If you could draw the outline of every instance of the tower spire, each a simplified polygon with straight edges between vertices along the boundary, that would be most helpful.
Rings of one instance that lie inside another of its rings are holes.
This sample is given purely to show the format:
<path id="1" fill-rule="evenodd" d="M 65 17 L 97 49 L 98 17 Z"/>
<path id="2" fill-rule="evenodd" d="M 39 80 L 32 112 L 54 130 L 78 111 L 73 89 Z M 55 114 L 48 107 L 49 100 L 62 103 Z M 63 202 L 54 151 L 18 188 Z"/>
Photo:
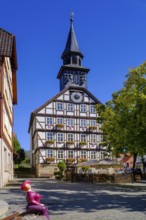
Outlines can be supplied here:
<path id="1" fill-rule="evenodd" d="M 66 44 L 64 51 L 62 55 L 62 59 L 63 59 L 70 54 L 76 53 L 77 54 L 82 58 L 83 58 L 83 56 L 79 48 L 75 33 L 73 25 L 73 20 L 74 14 L 75 13 L 71 12 L 70 17 L 70 28 Z"/>

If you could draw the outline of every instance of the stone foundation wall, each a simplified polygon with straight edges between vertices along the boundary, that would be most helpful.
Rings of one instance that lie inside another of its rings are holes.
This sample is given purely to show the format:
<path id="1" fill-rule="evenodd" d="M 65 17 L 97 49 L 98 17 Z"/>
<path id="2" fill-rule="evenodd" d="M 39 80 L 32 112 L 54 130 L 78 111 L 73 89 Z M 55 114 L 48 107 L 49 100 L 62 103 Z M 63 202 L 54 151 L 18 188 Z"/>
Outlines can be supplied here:
<path id="1" fill-rule="evenodd" d="M 132 178 L 131 174 L 115 174 L 111 175 L 107 174 L 76 174 L 66 173 L 66 179 L 67 181 L 76 182 L 85 182 L 102 183 L 125 183 L 132 182 Z"/>
<path id="2" fill-rule="evenodd" d="M 38 164 L 36 167 L 36 176 L 39 177 L 44 177 L 55 178 L 54 173 L 54 172 L 58 171 L 58 168 L 56 164 Z"/>

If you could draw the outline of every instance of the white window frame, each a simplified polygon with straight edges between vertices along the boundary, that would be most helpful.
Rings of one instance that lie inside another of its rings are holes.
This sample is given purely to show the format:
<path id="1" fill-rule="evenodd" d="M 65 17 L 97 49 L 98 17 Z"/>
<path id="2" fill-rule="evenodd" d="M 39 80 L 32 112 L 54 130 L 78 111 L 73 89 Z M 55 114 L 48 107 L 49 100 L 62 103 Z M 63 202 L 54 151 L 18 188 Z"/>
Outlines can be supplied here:
<path id="1" fill-rule="evenodd" d="M 53 118 L 51 117 L 47 117 L 46 120 L 47 125 L 52 125 L 53 123 Z"/>
<path id="2" fill-rule="evenodd" d="M 57 102 L 56 105 L 56 109 L 59 110 L 63 110 L 64 108 L 63 103 L 59 102 Z"/>
<path id="3" fill-rule="evenodd" d="M 47 140 L 54 140 L 54 136 L 53 132 L 47 132 Z"/>
<path id="4" fill-rule="evenodd" d="M 68 118 L 67 121 L 67 126 L 74 126 L 74 119 L 70 118 Z"/>
<path id="5" fill-rule="evenodd" d="M 87 135 L 85 134 L 80 134 L 80 142 L 87 142 Z"/>
<path id="6" fill-rule="evenodd" d="M 81 104 L 80 107 L 80 112 L 87 112 L 87 105 L 85 104 Z"/>
<path id="7" fill-rule="evenodd" d="M 64 119 L 62 118 L 56 118 L 56 124 L 64 124 Z"/>
<path id="8" fill-rule="evenodd" d="M 96 120 L 90 120 L 90 126 L 97 126 Z"/>
<path id="9" fill-rule="evenodd" d="M 90 159 L 96 159 L 96 152 L 94 151 L 90 151 Z"/>
<path id="10" fill-rule="evenodd" d="M 70 103 L 67 103 L 67 111 L 73 112 L 74 110 L 74 104 Z"/>
<path id="11" fill-rule="evenodd" d="M 90 134 L 90 142 L 95 144 L 97 141 L 96 134 Z"/>
<path id="12" fill-rule="evenodd" d="M 90 105 L 90 113 L 96 113 L 96 110 L 94 105 Z"/>
<path id="13" fill-rule="evenodd" d="M 64 140 L 64 134 L 62 133 L 57 133 L 57 142 L 63 142 Z"/>
<path id="14" fill-rule="evenodd" d="M 67 154 L 68 156 L 66 157 L 70 158 L 74 158 L 74 151 L 72 150 L 68 150 Z"/>
<path id="15" fill-rule="evenodd" d="M 47 152 L 47 157 L 54 157 L 54 150 L 50 149 L 48 149 Z"/>
<path id="16" fill-rule="evenodd" d="M 74 141 L 74 134 L 72 133 L 68 133 L 67 136 L 67 141 Z"/>
<path id="17" fill-rule="evenodd" d="M 86 127 L 87 125 L 87 120 L 85 119 L 80 119 L 80 127 Z"/>
<path id="18" fill-rule="evenodd" d="M 57 159 L 64 159 L 64 151 L 62 150 L 58 150 L 57 153 Z"/>
<path id="19" fill-rule="evenodd" d="M 85 151 L 81 151 L 80 153 L 80 157 L 83 158 L 85 158 L 86 160 L 87 156 L 87 152 Z"/>

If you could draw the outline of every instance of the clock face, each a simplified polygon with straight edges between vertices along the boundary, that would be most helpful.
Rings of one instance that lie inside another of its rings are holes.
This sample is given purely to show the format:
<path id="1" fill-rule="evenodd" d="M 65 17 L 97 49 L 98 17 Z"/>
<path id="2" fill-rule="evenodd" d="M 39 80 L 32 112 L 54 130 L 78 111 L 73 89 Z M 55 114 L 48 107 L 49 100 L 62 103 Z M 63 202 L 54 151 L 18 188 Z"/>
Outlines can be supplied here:
<path id="1" fill-rule="evenodd" d="M 83 99 L 83 95 L 79 92 L 74 92 L 72 93 L 71 94 L 71 100 L 74 102 L 78 103 L 82 101 Z"/>

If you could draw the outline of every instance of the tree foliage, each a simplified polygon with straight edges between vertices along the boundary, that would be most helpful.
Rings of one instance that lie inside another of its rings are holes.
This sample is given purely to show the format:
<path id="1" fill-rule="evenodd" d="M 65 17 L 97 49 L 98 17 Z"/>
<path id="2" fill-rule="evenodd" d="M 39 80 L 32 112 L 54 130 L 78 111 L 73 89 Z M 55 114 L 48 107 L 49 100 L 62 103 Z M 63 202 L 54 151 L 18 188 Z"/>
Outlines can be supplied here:
<path id="1" fill-rule="evenodd" d="M 139 155 L 143 155 L 146 151 L 146 61 L 145 63 L 136 68 L 130 70 L 126 76 L 126 80 L 124 84 L 122 89 L 112 94 L 112 100 L 108 101 L 105 105 L 97 105 L 97 110 L 100 116 L 98 120 L 102 121 L 102 128 L 101 128 L 106 135 L 106 141 L 109 147 L 114 149 L 114 153 L 117 155 L 126 151 L 127 152 L 134 156 L 134 164 L 135 166 L 136 156 Z"/>
<path id="2" fill-rule="evenodd" d="M 14 135 L 13 138 L 13 159 L 15 164 L 20 164 L 25 158 L 25 152 L 23 148 L 21 148 L 20 142 L 18 140 L 16 135 Z"/>
<path id="3" fill-rule="evenodd" d="M 59 177 L 60 175 L 60 180 L 63 176 L 63 172 L 65 171 L 66 167 L 66 165 L 64 161 L 60 161 L 57 165 L 59 169 L 60 172 Z"/>
<path id="4" fill-rule="evenodd" d="M 14 163 L 16 164 L 20 164 L 24 159 L 25 161 L 25 150 L 22 148 L 20 149 L 16 152 L 14 152 L 13 157 Z"/>
<path id="5" fill-rule="evenodd" d="M 18 140 L 16 135 L 13 135 L 13 151 L 16 152 L 21 148 L 20 142 Z"/>

